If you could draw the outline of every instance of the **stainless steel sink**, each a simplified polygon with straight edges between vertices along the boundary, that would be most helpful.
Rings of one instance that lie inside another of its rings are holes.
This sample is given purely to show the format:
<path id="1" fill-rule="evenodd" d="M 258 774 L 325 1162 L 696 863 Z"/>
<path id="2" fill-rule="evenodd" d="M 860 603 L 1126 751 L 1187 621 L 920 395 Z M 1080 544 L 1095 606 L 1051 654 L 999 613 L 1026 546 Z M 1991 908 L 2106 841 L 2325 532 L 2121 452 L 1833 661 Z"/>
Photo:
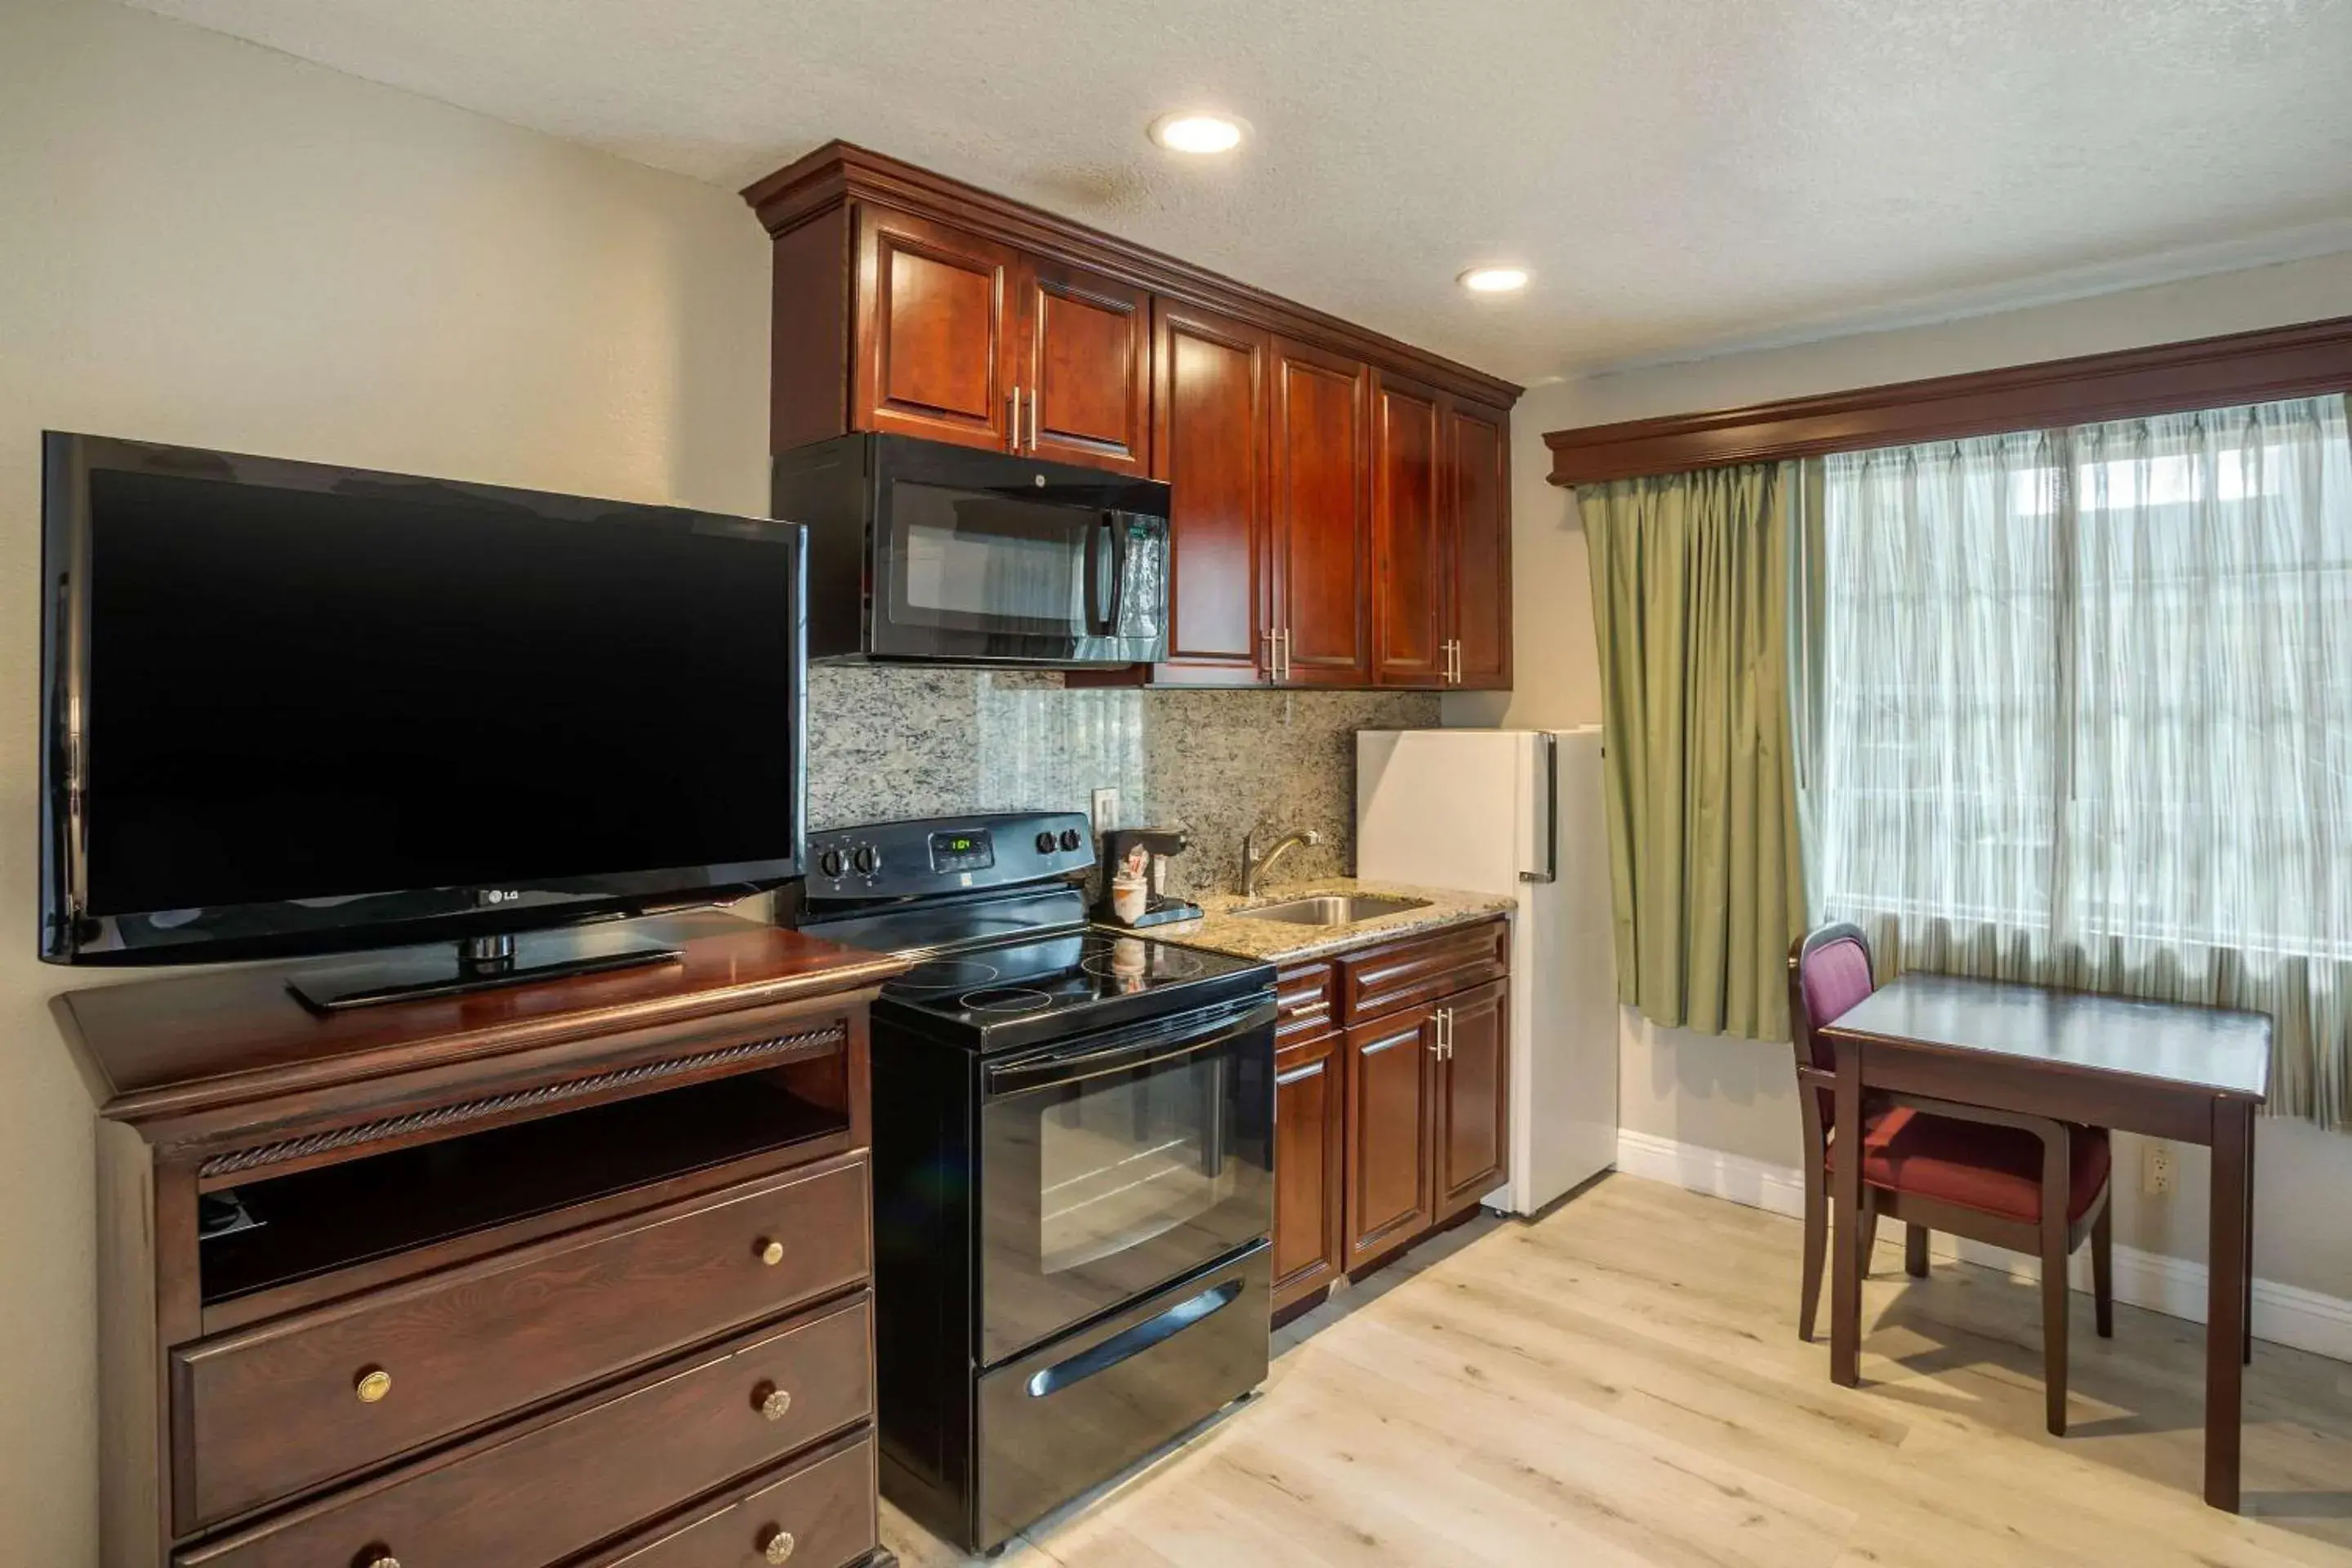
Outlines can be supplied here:
<path id="1" fill-rule="evenodd" d="M 1411 910 L 1429 907 L 1426 900 L 1360 895 L 1323 895 L 1297 899 L 1234 911 L 1234 918 L 1316 926 L 1333 926 L 1357 923 Z"/>

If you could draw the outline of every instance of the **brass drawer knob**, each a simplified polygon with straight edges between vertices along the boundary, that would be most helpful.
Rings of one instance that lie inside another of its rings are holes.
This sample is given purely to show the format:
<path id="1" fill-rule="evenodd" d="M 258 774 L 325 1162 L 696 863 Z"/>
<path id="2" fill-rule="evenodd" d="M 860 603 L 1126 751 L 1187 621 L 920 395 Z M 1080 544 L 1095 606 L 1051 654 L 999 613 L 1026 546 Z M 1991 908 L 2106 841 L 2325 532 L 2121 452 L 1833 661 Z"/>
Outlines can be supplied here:
<path id="1" fill-rule="evenodd" d="M 762 1240 L 759 1246 L 758 1256 L 762 1264 L 769 1267 L 775 1267 L 781 1264 L 784 1257 L 784 1248 L 781 1241 L 771 1238 Z"/>
<path id="2" fill-rule="evenodd" d="M 796 1543 L 793 1534 L 772 1523 L 764 1530 L 760 1539 L 760 1549 L 766 1563 L 772 1564 L 782 1564 L 793 1555 Z"/>
<path id="3" fill-rule="evenodd" d="M 401 1568 L 399 1562 L 387 1549 L 374 1548 L 362 1554 L 363 1568 Z"/>
<path id="4" fill-rule="evenodd" d="M 364 1370 L 356 1381 L 354 1388 L 357 1398 L 362 1403 L 371 1404 L 382 1401 L 391 1392 L 392 1379 L 390 1373 L 380 1367 L 371 1367 Z M 387 1557 L 383 1563 L 370 1564 L 370 1568 L 384 1568 L 384 1563 L 390 1563 L 392 1568 L 397 1568 L 397 1563 Z"/>
<path id="5" fill-rule="evenodd" d="M 756 1406 L 764 1418 L 772 1423 L 782 1420 L 792 1406 L 792 1394 L 771 1383 L 762 1382 L 754 1389 L 754 1400 Z"/>

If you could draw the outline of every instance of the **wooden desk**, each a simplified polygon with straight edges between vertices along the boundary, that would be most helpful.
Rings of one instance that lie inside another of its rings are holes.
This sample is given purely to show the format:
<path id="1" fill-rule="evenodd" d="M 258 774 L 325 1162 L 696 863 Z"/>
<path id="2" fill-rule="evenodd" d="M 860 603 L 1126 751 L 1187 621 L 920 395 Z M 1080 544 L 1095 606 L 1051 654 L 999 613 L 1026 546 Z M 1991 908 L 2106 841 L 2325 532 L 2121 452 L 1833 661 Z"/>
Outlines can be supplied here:
<path id="1" fill-rule="evenodd" d="M 1847 1148 L 1858 1145 L 1865 1090 L 1881 1089 L 1925 1095 L 2209 1146 L 2212 1152 L 2208 1312 L 2205 1500 L 2230 1512 L 2239 1510 L 2242 1362 L 2249 1353 L 2253 1118 L 2267 1094 L 2273 1023 L 2267 1016 L 1915 973 L 1898 978 L 1818 1032 L 1836 1049 L 1835 1138 Z M 1832 1381 L 1853 1387 L 1859 1380 L 1861 1264 L 1853 1246 L 1835 1247 L 1832 1344 Z M 1862 1160 L 1839 1161 L 1832 1184 L 1836 1233 L 1842 1241 L 1857 1234 Z"/>

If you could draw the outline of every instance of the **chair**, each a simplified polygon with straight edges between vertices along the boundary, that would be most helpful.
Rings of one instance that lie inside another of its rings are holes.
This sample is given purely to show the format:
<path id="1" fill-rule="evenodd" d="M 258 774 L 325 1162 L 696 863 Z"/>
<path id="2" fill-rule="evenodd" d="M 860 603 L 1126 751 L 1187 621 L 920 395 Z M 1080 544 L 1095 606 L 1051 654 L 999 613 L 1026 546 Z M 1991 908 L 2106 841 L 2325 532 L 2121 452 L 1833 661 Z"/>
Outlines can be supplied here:
<path id="1" fill-rule="evenodd" d="M 2066 1261 L 2086 1237 L 2091 1241 L 2097 1334 L 2113 1335 L 2111 1152 L 2107 1130 L 1912 1095 L 1873 1091 L 1864 1111 L 1862 1214 L 1853 1245 L 1864 1277 L 1868 1275 L 1879 1217 L 1891 1216 L 1906 1224 L 1906 1272 L 1926 1278 L 1929 1231 L 1939 1231 L 2041 1258 L 2048 1429 L 2060 1436 L 2065 1432 L 2069 1295 Z M 1801 1338 L 1812 1339 L 1827 1247 L 1832 1173 L 1847 1156 L 1833 1135 L 1835 1052 L 1816 1032 L 1869 996 L 1874 987 L 1868 942 L 1857 926 L 1840 922 L 1807 933 L 1791 945 L 1789 972 L 1789 1001 L 1806 1148 Z"/>

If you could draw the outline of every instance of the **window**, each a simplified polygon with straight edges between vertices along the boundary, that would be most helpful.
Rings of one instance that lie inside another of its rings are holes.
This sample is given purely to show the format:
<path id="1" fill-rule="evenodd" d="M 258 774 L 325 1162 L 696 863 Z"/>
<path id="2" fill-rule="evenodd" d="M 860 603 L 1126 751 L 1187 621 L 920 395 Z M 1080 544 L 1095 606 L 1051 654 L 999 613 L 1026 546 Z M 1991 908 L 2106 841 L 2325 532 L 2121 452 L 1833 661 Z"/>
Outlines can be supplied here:
<path id="1" fill-rule="evenodd" d="M 1901 963 L 2265 1008 L 2280 1022 L 2283 1089 L 2299 1093 L 2290 1041 L 2334 1038 L 2334 1069 L 2303 1063 L 2346 1106 L 2347 1005 L 2352 1003 L 2352 450 L 2342 397 L 2280 403 L 1835 456 L 1822 461 L 1800 581 L 1806 807 L 1813 899 L 1825 918 L 1856 920 Z"/>

